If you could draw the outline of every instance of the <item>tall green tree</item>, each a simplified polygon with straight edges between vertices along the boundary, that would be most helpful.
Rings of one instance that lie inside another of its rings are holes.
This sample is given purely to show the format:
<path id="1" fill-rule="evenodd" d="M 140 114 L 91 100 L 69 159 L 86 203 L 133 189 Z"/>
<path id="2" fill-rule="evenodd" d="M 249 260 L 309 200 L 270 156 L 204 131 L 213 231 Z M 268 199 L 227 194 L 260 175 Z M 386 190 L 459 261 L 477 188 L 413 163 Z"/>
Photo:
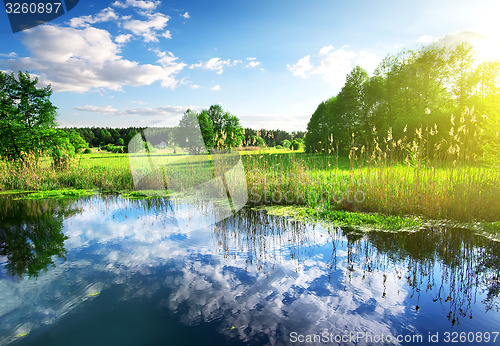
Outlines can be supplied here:
<path id="1" fill-rule="evenodd" d="M 213 105 L 205 112 L 213 124 L 214 138 L 212 148 L 219 149 L 228 149 L 240 146 L 244 138 L 243 130 L 237 117 L 226 111 L 224 111 L 220 105 Z"/>
<path id="2" fill-rule="evenodd" d="M 304 141 L 305 147 L 306 152 L 312 153 L 319 152 L 324 152 L 325 146 L 329 133 L 329 123 L 327 115 L 328 109 L 329 104 L 334 104 L 337 99 L 333 98 L 319 104 L 308 123 L 306 136 Z M 289 147 L 290 142 L 286 139 Z M 285 144 L 283 141 L 283 145 L 285 148 Z"/>
<path id="3" fill-rule="evenodd" d="M 55 119 L 56 115 L 56 107 L 51 103 L 50 98 L 52 91 L 50 85 L 45 87 L 37 88 L 38 78 L 32 79 L 28 72 L 24 73 L 20 71 L 16 77 L 13 73 L 9 74 L 0 71 L 0 155 L 14 159 L 21 159 L 28 153 L 40 153 L 46 150 L 51 138 L 52 133 L 48 130 L 56 127 Z"/>
<path id="4" fill-rule="evenodd" d="M 214 144 L 214 126 L 212 121 L 208 115 L 207 110 L 202 110 L 197 116 L 198 121 L 202 135 L 205 145 L 208 149 L 212 148 Z"/>
<path id="5" fill-rule="evenodd" d="M 200 130 L 200 125 L 198 121 L 197 115 L 193 110 L 188 109 L 184 114 L 179 123 L 178 127 L 175 128 L 174 135 L 175 141 L 177 145 L 188 150 L 191 154 L 198 154 L 202 152 L 205 147 L 204 140 Z"/>
<path id="6" fill-rule="evenodd" d="M 331 105 L 329 111 L 329 122 L 330 126 L 329 131 L 333 135 L 334 141 L 338 143 L 341 149 L 348 148 L 351 140 L 351 134 L 360 132 L 365 126 L 366 118 L 364 112 L 364 85 L 368 78 L 367 72 L 358 65 L 347 75 L 345 84 L 337 96 L 335 104 Z"/>

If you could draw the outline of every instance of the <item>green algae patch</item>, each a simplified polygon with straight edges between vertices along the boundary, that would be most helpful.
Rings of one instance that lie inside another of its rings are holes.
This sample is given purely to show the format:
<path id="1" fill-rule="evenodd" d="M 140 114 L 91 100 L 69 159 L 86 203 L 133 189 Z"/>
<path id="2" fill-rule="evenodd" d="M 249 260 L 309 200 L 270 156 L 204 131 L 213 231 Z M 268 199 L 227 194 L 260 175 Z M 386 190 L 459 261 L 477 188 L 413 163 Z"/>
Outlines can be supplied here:
<path id="1" fill-rule="evenodd" d="M 496 221 L 498 222 L 479 222 L 470 227 L 475 233 L 488 238 L 495 241 L 500 241 L 500 221 Z"/>
<path id="2" fill-rule="evenodd" d="M 14 198 L 16 200 L 28 200 L 51 199 L 73 198 L 77 198 L 94 195 L 99 192 L 96 190 L 74 189 L 62 189 L 58 190 L 53 190 L 30 192 L 32 191 L 22 192 L 18 192 Z"/>
<path id="3" fill-rule="evenodd" d="M 123 192 L 119 195 L 123 198 L 130 199 L 150 199 L 157 198 L 161 197 L 161 196 L 148 193 L 143 193 L 135 191 L 131 191 L 133 192 Z"/>
<path id="4" fill-rule="evenodd" d="M 178 195 L 179 194 L 173 193 L 169 193 L 168 191 L 160 190 L 142 190 L 138 191 L 123 191 L 119 194 L 122 198 L 131 199 L 151 199 L 168 198 L 172 198 Z"/>
<path id="5" fill-rule="evenodd" d="M 334 210 L 320 210 L 312 208 L 295 206 L 263 206 L 255 208 L 265 210 L 272 215 L 288 217 L 295 220 L 309 222 L 319 222 L 329 228 L 341 227 L 359 231 L 408 231 L 410 230 L 415 231 L 426 225 L 422 219 L 411 217 L 383 215 L 375 213 L 367 213 L 346 211 Z"/>
<path id="6" fill-rule="evenodd" d="M 393 232 L 408 231 L 413 232 L 425 227 L 441 227 L 467 229 L 476 234 L 490 239 L 494 241 L 500 241 L 500 221 L 496 222 L 480 222 L 470 223 L 458 222 L 451 220 L 433 220 L 407 216 L 398 216 L 386 215 L 375 213 L 368 213 L 334 210 L 321 210 L 300 206 L 260 206 L 252 208 L 258 210 L 266 210 L 268 214 L 286 217 L 294 220 L 306 222 L 317 222 L 329 229 L 340 227 L 351 231 L 362 232 L 376 231 Z"/>

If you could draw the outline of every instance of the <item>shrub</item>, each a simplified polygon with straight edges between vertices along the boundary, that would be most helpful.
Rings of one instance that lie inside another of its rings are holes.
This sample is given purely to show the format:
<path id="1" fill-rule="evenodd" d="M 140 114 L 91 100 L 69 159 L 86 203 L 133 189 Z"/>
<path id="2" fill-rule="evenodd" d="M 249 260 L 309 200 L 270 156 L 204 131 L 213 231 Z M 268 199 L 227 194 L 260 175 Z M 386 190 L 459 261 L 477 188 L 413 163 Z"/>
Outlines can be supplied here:
<path id="1" fill-rule="evenodd" d="M 293 140 L 291 143 L 290 148 L 293 150 L 300 150 L 302 146 L 300 142 L 296 140 Z"/>

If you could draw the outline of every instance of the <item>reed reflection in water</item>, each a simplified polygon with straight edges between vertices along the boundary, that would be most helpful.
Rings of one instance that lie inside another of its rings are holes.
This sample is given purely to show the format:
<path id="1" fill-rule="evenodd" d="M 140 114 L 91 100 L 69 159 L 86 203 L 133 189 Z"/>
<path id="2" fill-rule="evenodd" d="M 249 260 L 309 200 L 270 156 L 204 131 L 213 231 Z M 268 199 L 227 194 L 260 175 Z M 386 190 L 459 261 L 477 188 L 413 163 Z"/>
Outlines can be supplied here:
<path id="1" fill-rule="evenodd" d="M 16 256 L 3 256 L 0 271 L 0 319 L 0 342 L 16 340 L 16 335 L 31 331 L 22 341 L 36 345 L 48 334 L 56 345 L 76 338 L 92 341 L 85 331 L 71 325 L 73 320 L 85 320 L 84 316 L 93 316 L 110 306 L 118 311 L 126 304 L 132 304 L 134 313 L 121 315 L 99 325 L 88 321 L 88 328 L 107 330 L 115 327 L 112 323 L 128 323 L 131 318 L 148 331 L 142 338 L 153 343 L 166 337 L 161 328 L 152 330 L 147 327 L 175 320 L 188 328 L 185 337 L 200 326 L 208 325 L 204 337 L 208 344 L 222 334 L 228 343 L 287 344 L 292 331 L 305 334 L 326 331 L 339 334 L 362 331 L 385 335 L 418 334 L 439 331 L 493 331 L 499 329 L 499 244 L 473 234 L 469 231 L 439 227 L 411 233 L 374 232 L 366 234 L 346 229 L 327 230 L 321 226 L 269 215 L 264 211 L 244 208 L 233 216 L 206 228 L 206 219 L 198 224 L 200 218 L 212 219 L 210 206 L 200 205 L 196 214 L 185 213 L 183 223 L 191 225 L 185 229 L 177 223 L 178 216 L 195 206 L 172 205 L 168 199 L 128 200 L 117 197 L 92 197 L 73 201 L 3 201 L 2 210 L 15 210 L 18 216 L 15 220 L 3 213 L 2 230 L 46 229 L 48 217 L 35 212 L 39 208 L 55 219 L 53 232 L 37 232 L 38 242 L 57 244 L 43 248 L 61 250 L 51 253 L 52 263 L 38 277 L 20 276 L 7 268 L 26 268 L 15 263 Z M 133 328 L 120 332 L 126 336 L 137 331 Z M 18 275 L 16 280 L 9 279 L 6 275 Z"/>

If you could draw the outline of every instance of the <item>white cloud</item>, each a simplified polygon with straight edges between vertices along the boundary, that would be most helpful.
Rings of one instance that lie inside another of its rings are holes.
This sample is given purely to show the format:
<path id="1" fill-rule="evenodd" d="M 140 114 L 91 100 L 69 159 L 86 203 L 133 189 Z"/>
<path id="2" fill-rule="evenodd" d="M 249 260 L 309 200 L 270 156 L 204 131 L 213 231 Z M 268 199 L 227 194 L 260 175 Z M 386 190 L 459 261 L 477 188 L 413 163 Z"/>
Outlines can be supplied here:
<path id="1" fill-rule="evenodd" d="M 171 39 L 172 38 L 172 34 L 171 34 L 170 30 L 166 30 L 163 34 L 159 35 L 168 39 Z"/>
<path id="2" fill-rule="evenodd" d="M 357 65 L 359 65 L 369 72 L 373 71 L 382 59 L 375 54 L 364 51 L 357 52 L 349 50 L 344 47 L 336 50 L 332 45 L 320 48 L 317 58 L 317 63 L 312 63 L 310 54 L 298 60 L 296 64 L 292 65 L 287 64 L 287 69 L 294 75 L 306 78 L 312 75 L 318 75 L 322 76 L 323 80 L 334 87 L 339 88 L 343 85 L 346 75 Z"/>
<path id="3" fill-rule="evenodd" d="M 119 44 L 123 44 L 129 42 L 131 40 L 132 36 L 131 34 L 123 34 L 115 37 L 115 42 Z"/>
<path id="4" fill-rule="evenodd" d="M 439 44 L 443 44 L 451 48 L 454 48 L 463 43 L 467 42 L 473 45 L 475 49 L 477 59 L 477 63 L 485 61 L 500 60 L 500 38 L 497 32 L 484 32 L 465 30 L 445 35 L 435 40 Z"/>
<path id="5" fill-rule="evenodd" d="M 314 68 L 313 67 L 310 61 L 310 55 L 308 55 L 298 60 L 296 64 L 292 65 L 287 64 L 287 69 L 292 72 L 293 75 L 300 76 L 303 78 L 306 78 L 308 72 L 312 70 Z"/>
<path id="6" fill-rule="evenodd" d="M 257 61 L 255 57 L 249 57 L 246 59 L 248 62 L 248 63 L 245 67 L 253 68 L 259 66 L 261 63 L 258 61 Z"/>
<path id="7" fill-rule="evenodd" d="M 496 33 L 479 31 L 463 30 L 435 38 L 427 35 L 420 36 L 415 42 L 425 44 L 435 43 L 439 45 L 443 45 L 451 49 L 453 49 L 464 43 L 469 43 L 473 45 L 477 54 L 477 62 L 480 62 L 488 60 L 500 60 L 500 39 Z"/>
<path id="8" fill-rule="evenodd" d="M 416 41 L 418 43 L 426 44 L 431 43 L 435 41 L 435 38 L 429 35 L 420 35 Z"/>
<path id="9" fill-rule="evenodd" d="M 466 31 L 461 31 L 445 35 L 435 40 L 438 44 L 442 44 L 451 48 L 453 48 L 463 43 L 467 42 L 475 44 L 487 38 L 485 35 L 478 32 L 464 30 Z"/>
<path id="10" fill-rule="evenodd" d="M 323 47 L 322 47 L 319 52 L 320 55 L 322 56 L 326 55 L 331 52 L 335 48 L 331 45 Z"/>
<path id="11" fill-rule="evenodd" d="M 217 57 L 213 58 L 212 58 L 205 62 L 198 62 L 200 63 L 190 65 L 190 69 L 198 68 L 202 68 L 207 70 L 216 71 L 217 74 L 222 74 L 224 70 L 225 67 L 228 67 L 235 66 L 242 63 L 242 60 L 230 60 L 232 59 L 222 60 Z"/>
<path id="12" fill-rule="evenodd" d="M 209 89 L 212 91 L 217 91 L 221 90 L 221 89 L 220 85 L 215 85 L 211 88 Z"/>
<path id="13" fill-rule="evenodd" d="M 130 7 L 137 8 L 142 9 L 140 10 L 150 11 L 154 10 L 160 3 L 160 1 L 156 1 L 136 0 L 127 0 L 123 1 L 115 1 L 112 5 L 112 6 L 120 8 L 126 8 Z"/>
<path id="14" fill-rule="evenodd" d="M 5 57 L 12 58 L 17 57 L 17 53 L 15 52 L 12 52 L 8 53 L 0 53 L 0 57 Z"/>
<path id="15" fill-rule="evenodd" d="M 195 84 L 191 84 L 189 87 L 192 89 L 198 89 L 201 87 L 199 85 Z"/>
<path id="16" fill-rule="evenodd" d="M 140 107 L 128 108 L 120 110 L 115 108 L 111 106 L 99 106 L 86 105 L 82 106 L 77 106 L 73 108 L 83 112 L 88 112 L 105 115 L 122 115 L 129 116 L 133 115 L 138 116 L 176 116 L 181 115 L 188 109 L 197 109 L 200 107 L 194 106 L 171 106 L 145 107 Z"/>
<path id="17" fill-rule="evenodd" d="M 31 53 L 31 57 L 22 57 L 0 60 L 1 64 L 12 70 L 31 70 L 39 75 L 41 83 L 51 83 L 55 91 L 67 91 L 82 92 L 101 89 L 121 90 L 123 86 L 133 86 L 150 85 L 158 80 L 162 87 L 175 87 L 177 83 L 175 75 L 184 68 L 185 64 L 181 62 L 176 62 L 177 58 L 171 53 L 165 53 L 166 58 L 158 60 L 161 65 L 143 64 L 125 59 L 121 55 L 120 47 L 112 39 L 111 35 L 105 30 L 89 27 L 78 29 L 46 25 L 38 27 L 34 30 L 25 30 L 22 40 Z"/>
<path id="18" fill-rule="evenodd" d="M 157 31 L 163 30 L 166 26 L 170 18 L 170 17 L 165 15 L 161 13 L 155 13 L 153 14 L 146 14 L 148 20 L 127 19 L 123 24 L 123 27 L 131 32 L 136 35 L 142 36 L 145 42 L 157 42 L 159 33 Z M 166 32 L 160 35 L 165 37 Z"/>
<path id="19" fill-rule="evenodd" d="M 74 107 L 76 110 L 83 111 L 91 112 L 101 114 L 118 114 L 119 110 L 109 105 L 104 107 L 98 106 L 84 105 L 86 106 L 78 106 Z"/>
<path id="20" fill-rule="evenodd" d="M 293 131 L 302 130 L 306 128 L 310 117 L 310 115 L 306 114 L 301 115 L 281 114 L 239 114 L 240 121 L 243 127 L 257 128 L 274 129 L 279 129 L 287 131 Z"/>
<path id="21" fill-rule="evenodd" d="M 76 27 L 74 28 L 83 27 L 87 27 L 93 24 L 101 22 L 105 22 L 113 20 L 118 20 L 119 18 L 113 9 L 109 7 L 107 7 L 97 14 L 93 16 L 91 15 L 72 18 L 69 23 L 71 27 Z"/>
<path id="22" fill-rule="evenodd" d="M 183 18 L 188 19 L 190 18 L 190 16 L 188 12 L 186 11 L 185 13 L 181 15 Z"/>

